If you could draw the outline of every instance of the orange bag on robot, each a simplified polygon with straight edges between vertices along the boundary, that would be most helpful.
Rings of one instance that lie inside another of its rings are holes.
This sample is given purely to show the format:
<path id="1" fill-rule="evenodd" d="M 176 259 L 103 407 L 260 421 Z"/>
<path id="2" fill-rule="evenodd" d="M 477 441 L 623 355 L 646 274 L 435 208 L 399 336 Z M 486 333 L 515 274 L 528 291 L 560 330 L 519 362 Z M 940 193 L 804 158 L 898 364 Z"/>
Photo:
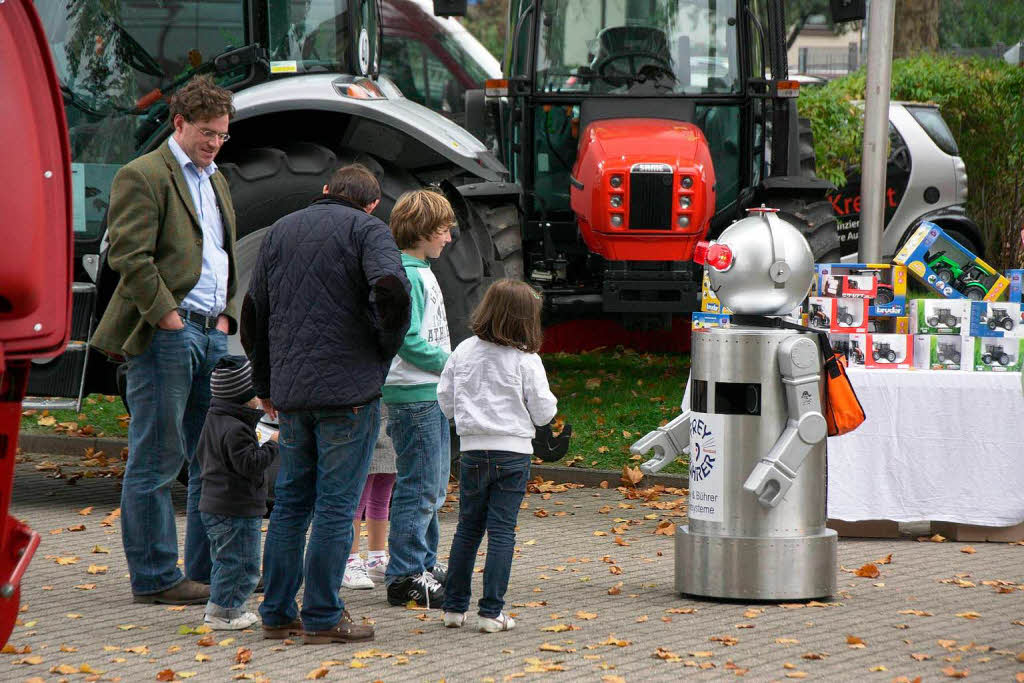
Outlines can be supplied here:
<path id="1" fill-rule="evenodd" d="M 829 436 L 838 436 L 852 431 L 865 421 L 866 416 L 846 372 L 846 360 L 839 353 L 827 358 L 829 346 L 825 345 L 822 349 L 823 359 L 823 370 L 825 382 L 825 398 L 823 410 Z"/>

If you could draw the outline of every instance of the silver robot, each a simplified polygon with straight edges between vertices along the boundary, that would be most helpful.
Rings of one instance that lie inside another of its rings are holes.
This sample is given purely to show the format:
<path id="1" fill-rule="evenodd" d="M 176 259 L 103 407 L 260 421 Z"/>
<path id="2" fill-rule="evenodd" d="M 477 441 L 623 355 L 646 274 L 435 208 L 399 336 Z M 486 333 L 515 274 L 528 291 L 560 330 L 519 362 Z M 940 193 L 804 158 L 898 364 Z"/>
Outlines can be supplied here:
<path id="1" fill-rule="evenodd" d="M 679 527 L 675 535 L 675 587 L 678 593 L 729 599 L 795 600 L 825 597 L 836 591 L 837 535 L 826 527 L 826 422 L 822 412 L 821 358 L 816 335 L 799 331 L 735 326 L 694 331 L 691 354 L 692 365 L 679 416 L 640 439 L 630 448 L 634 454 L 654 454 L 640 469 L 653 474 L 684 452 L 689 455 L 690 485 L 688 507 L 689 524 Z M 760 209 L 726 229 L 716 242 L 699 244 L 695 259 L 705 264 L 712 288 L 723 304 L 738 314 L 782 316 L 794 310 L 807 294 L 813 275 L 813 254 L 801 233 L 769 209 Z"/>

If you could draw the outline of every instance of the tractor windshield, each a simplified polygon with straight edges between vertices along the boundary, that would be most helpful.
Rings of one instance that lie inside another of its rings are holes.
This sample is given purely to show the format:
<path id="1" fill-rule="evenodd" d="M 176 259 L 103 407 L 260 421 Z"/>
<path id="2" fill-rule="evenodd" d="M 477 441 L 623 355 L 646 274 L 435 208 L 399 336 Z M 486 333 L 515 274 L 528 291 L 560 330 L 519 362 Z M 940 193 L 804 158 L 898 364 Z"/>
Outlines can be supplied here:
<path id="1" fill-rule="evenodd" d="M 713 0 L 546 0 L 541 11 L 541 29 L 537 47 L 537 90 L 545 92 L 609 94 L 627 94 L 634 83 L 655 80 L 675 93 L 691 95 L 736 93 L 741 88 L 736 43 L 736 2 Z"/>
<path id="2" fill-rule="evenodd" d="M 377 21 L 372 3 L 355 0 L 283 0 L 271 3 L 268 10 L 269 48 L 272 74 L 328 72 L 369 75 L 377 57 Z"/>
<path id="3" fill-rule="evenodd" d="M 77 239 L 99 239 L 113 174 L 136 154 L 165 124 L 166 104 L 160 97 L 173 89 L 176 81 L 229 48 L 246 45 L 244 0 L 164 0 L 158 3 L 135 0 L 36 0 L 36 8 L 44 24 L 64 98 L 72 155 L 73 221 Z M 223 82 L 242 77 L 237 73 L 218 77 Z"/>

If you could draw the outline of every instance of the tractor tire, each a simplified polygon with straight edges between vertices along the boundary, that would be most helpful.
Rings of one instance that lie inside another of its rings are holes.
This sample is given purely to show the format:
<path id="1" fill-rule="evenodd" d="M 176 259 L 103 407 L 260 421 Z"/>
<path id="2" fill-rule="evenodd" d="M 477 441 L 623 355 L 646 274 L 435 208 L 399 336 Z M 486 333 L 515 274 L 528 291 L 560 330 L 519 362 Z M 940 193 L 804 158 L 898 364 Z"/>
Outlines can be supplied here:
<path id="1" fill-rule="evenodd" d="M 996 321 L 991 319 L 987 321 L 987 325 L 990 330 L 996 330 L 997 326 L 998 326 Z"/>
<path id="2" fill-rule="evenodd" d="M 770 198 L 769 207 L 779 209 L 778 217 L 788 222 L 800 230 L 809 243 L 816 263 L 835 263 L 840 261 L 840 244 L 837 228 L 837 221 L 830 202 L 824 199 L 811 201 L 795 197 L 778 196 Z"/>
<path id="3" fill-rule="evenodd" d="M 840 317 L 840 323 L 845 326 L 853 326 L 854 318 L 852 314 L 845 314 Z"/>
<path id="4" fill-rule="evenodd" d="M 991 365 L 993 360 L 992 354 L 988 353 L 984 353 L 982 357 L 982 362 L 986 365 Z"/>
<path id="5" fill-rule="evenodd" d="M 960 364 L 962 357 L 961 353 L 955 353 L 953 357 L 953 362 L 958 365 Z"/>
<path id="6" fill-rule="evenodd" d="M 879 287 L 874 302 L 876 306 L 885 306 L 891 304 L 894 300 L 894 294 L 892 290 L 888 288 L 883 288 Z"/>
<path id="7" fill-rule="evenodd" d="M 974 301 L 982 301 L 986 293 L 977 288 L 970 288 L 966 294 L 967 299 Z"/>
<path id="8" fill-rule="evenodd" d="M 943 283 L 948 284 L 953 280 L 953 274 L 951 270 L 945 267 L 940 267 L 935 270 L 935 274 Z"/>
<path id="9" fill-rule="evenodd" d="M 938 326 L 939 323 L 944 321 L 940 321 L 940 319 L 936 317 L 931 317 L 926 319 L 926 322 L 929 326 L 934 328 Z"/>
<path id="10" fill-rule="evenodd" d="M 952 316 L 948 316 L 942 320 L 943 325 L 951 329 L 957 327 L 959 321 L 956 317 Z"/>
<path id="11" fill-rule="evenodd" d="M 814 139 L 810 118 L 799 117 L 798 120 L 798 138 L 799 160 L 801 176 L 814 178 L 816 175 L 816 154 L 814 144 Z"/>
<path id="12" fill-rule="evenodd" d="M 1005 366 L 1009 365 L 1010 361 L 1009 355 L 1004 352 L 999 354 L 998 360 L 999 364 Z"/>
<path id="13" fill-rule="evenodd" d="M 897 356 L 897 355 L 894 350 L 889 350 L 886 355 L 887 358 L 890 363 L 895 363 Z"/>
<path id="14" fill-rule="evenodd" d="M 1007 331 L 1012 331 L 1014 326 L 1013 319 L 1010 317 L 1005 317 L 1002 322 L 1002 327 Z"/>
<path id="15" fill-rule="evenodd" d="M 878 362 L 881 356 L 881 354 L 877 351 L 873 351 L 872 353 L 873 361 Z"/>

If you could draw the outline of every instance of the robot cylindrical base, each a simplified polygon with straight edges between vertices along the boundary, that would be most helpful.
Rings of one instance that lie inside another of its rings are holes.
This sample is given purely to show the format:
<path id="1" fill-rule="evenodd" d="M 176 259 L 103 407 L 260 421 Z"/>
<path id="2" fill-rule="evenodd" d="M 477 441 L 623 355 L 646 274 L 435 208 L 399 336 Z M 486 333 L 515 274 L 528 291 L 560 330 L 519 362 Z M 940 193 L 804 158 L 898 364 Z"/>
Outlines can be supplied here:
<path id="1" fill-rule="evenodd" d="M 777 537 L 755 538 L 724 537 L 693 534 L 686 525 L 678 525 L 675 536 L 675 588 L 678 593 L 714 598 L 764 600 L 803 600 L 827 597 L 836 592 L 837 533 L 827 528 L 819 535 L 788 538 Z"/>

